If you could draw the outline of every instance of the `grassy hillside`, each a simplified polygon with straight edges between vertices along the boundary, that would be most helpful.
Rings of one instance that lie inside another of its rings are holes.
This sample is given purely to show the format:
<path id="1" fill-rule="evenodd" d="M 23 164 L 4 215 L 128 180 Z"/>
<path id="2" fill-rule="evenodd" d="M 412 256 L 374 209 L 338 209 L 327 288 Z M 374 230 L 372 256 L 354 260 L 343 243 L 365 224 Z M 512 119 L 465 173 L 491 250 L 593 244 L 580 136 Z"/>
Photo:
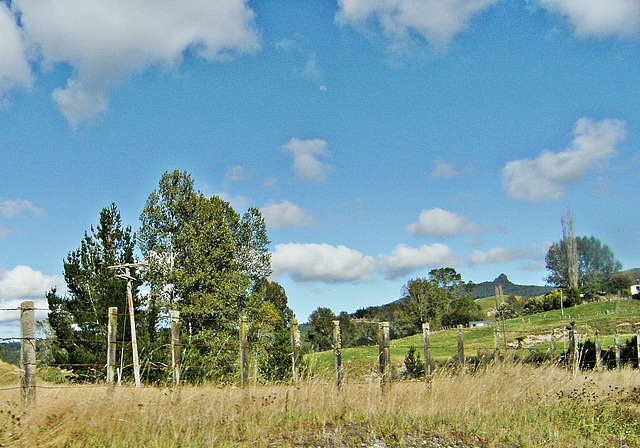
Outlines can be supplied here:
<path id="1" fill-rule="evenodd" d="M 619 300 L 586 304 L 566 309 L 563 316 L 561 310 L 554 310 L 525 317 L 506 320 L 505 325 L 509 353 L 523 356 L 532 351 L 545 352 L 551 347 L 549 335 L 554 328 L 557 329 L 557 347 L 558 351 L 562 351 L 568 335 L 566 329 L 573 321 L 582 338 L 593 338 L 595 330 L 599 330 L 603 349 L 613 344 L 613 332 L 618 329 L 622 341 L 635 335 L 635 330 L 640 324 L 640 300 Z M 377 366 L 378 346 L 342 349 L 343 364 L 347 374 L 359 375 L 368 372 L 374 372 Z M 494 325 L 477 328 L 467 328 L 463 330 L 466 356 L 474 356 L 480 353 L 492 352 L 494 348 Z M 457 354 L 457 329 L 452 329 L 433 333 L 430 338 L 433 359 L 442 362 L 449 360 Z M 393 364 L 398 367 L 403 365 L 404 359 L 410 347 L 415 346 L 418 352 L 422 353 L 423 341 L 422 333 L 408 337 L 392 341 L 391 354 Z M 334 362 L 332 350 L 306 356 L 313 374 L 330 373 Z M 523 348 L 515 349 L 517 338 L 523 339 Z M 502 332 L 502 322 L 497 326 Z M 500 344 L 504 351 L 504 340 Z"/>

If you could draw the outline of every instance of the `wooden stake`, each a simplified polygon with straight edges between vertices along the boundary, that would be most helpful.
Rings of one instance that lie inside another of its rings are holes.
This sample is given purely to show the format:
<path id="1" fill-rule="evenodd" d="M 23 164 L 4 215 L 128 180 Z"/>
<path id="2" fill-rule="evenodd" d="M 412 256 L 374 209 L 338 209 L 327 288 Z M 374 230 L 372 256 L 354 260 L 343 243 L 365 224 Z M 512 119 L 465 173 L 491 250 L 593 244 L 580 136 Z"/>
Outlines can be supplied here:
<path id="1" fill-rule="evenodd" d="M 465 362 L 464 351 L 464 343 L 462 329 L 462 325 L 458 325 L 458 363 L 460 366 L 464 366 Z"/>
<path id="2" fill-rule="evenodd" d="M 334 357 L 336 373 L 336 385 L 339 391 L 340 390 L 343 377 L 341 350 L 340 320 L 333 320 L 333 339 Z"/>
<path id="3" fill-rule="evenodd" d="M 595 367 L 596 370 L 600 369 L 602 360 L 601 349 L 600 335 L 599 330 L 595 330 L 595 348 L 596 352 Z"/>
<path id="4" fill-rule="evenodd" d="M 293 382 L 296 383 L 299 381 L 299 376 L 300 360 L 299 356 L 301 343 L 299 330 L 298 329 L 298 322 L 295 318 L 291 320 L 290 327 L 291 335 L 292 357 L 292 368 Z"/>
<path id="5" fill-rule="evenodd" d="M 430 323 L 423 323 L 422 326 L 423 330 L 424 348 L 425 370 L 425 375 L 426 381 L 429 381 L 429 378 L 432 373 L 431 351 L 430 340 Z"/>
<path id="6" fill-rule="evenodd" d="M 616 369 L 620 369 L 621 367 L 621 351 L 619 335 L 618 331 L 616 328 L 614 335 L 615 350 L 616 362 Z"/>
<path id="7" fill-rule="evenodd" d="M 181 364 L 181 355 L 180 332 L 180 314 L 178 310 L 173 310 L 170 312 L 172 324 L 171 329 L 172 351 L 173 384 L 176 388 L 180 386 Z"/>
<path id="8" fill-rule="evenodd" d="M 108 330 L 107 353 L 107 374 L 106 383 L 109 395 L 113 395 L 113 389 L 115 385 L 117 344 L 116 346 L 117 334 L 117 307 L 110 307 L 108 310 Z"/>
<path id="9" fill-rule="evenodd" d="M 381 378 L 381 389 L 383 393 L 387 393 L 390 380 L 391 372 L 390 345 L 389 322 L 379 323 L 379 362 Z"/>
<path id="10" fill-rule="evenodd" d="M 245 315 L 240 318 L 240 354 L 241 376 L 241 383 L 243 387 L 247 386 L 248 382 L 248 371 L 249 367 L 247 333 L 247 319 Z"/>
<path id="11" fill-rule="evenodd" d="M 36 395 L 36 348 L 35 325 L 35 313 L 33 301 L 26 301 L 21 303 L 21 355 L 20 362 L 21 370 L 22 398 L 25 406 L 31 406 L 35 405 Z"/>

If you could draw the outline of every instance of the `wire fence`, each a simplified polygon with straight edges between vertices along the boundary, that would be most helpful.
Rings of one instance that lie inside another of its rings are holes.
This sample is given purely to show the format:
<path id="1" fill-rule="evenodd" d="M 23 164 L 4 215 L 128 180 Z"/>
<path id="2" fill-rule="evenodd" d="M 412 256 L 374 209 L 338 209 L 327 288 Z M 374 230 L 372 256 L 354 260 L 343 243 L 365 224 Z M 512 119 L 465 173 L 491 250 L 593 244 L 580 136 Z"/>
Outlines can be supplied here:
<path id="1" fill-rule="evenodd" d="M 167 326 L 159 340 L 143 340 L 139 348 L 129 334 L 125 339 L 127 313 L 110 313 L 116 323 L 114 328 L 112 322 L 107 326 L 98 323 L 92 330 L 93 337 L 60 337 L 51 334 L 45 338 L 35 338 L 34 311 L 51 311 L 32 307 L 27 301 L 18 308 L 3 308 L 1 312 L 20 312 L 22 336 L 0 338 L 2 344 L 20 344 L 21 385 L 4 384 L 0 375 L 0 391 L 21 389 L 27 397 L 32 389 L 64 387 L 47 384 L 35 384 L 35 370 L 57 369 L 56 378 L 82 382 L 99 380 L 100 384 L 94 387 L 113 386 L 135 376 L 137 385 L 141 373 L 148 383 L 157 383 L 158 377 L 175 387 L 188 381 L 189 370 L 203 368 L 202 358 L 191 356 L 193 350 L 213 353 L 231 363 L 228 370 L 237 372 L 236 380 L 245 386 L 251 377 L 257 382 L 260 371 L 269 367 L 269 359 L 265 358 L 265 350 L 273 341 L 273 329 L 263 322 L 248 322 L 246 318 L 240 319 L 233 334 L 216 343 L 186 332 L 188 322 L 205 328 L 216 319 L 188 316 L 188 320 L 181 320 L 179 314 L 166 320 L 177 325 Z M 640 348 L 638 331 L 614 332 L 608 334 L 571 327 L 549 331 L 506 330 L 501 322 L 487 322 L 482 327 L 449 329 L 433 331 L 425 324 L 422 334 L 392 342 L 389 336 L 392 323 L 361 321 L 354 324 L 373 327 L 377 332 L 377 345 L 371 337 L 368 352 L 376 359 L 370 361 L 370 371 L 377 372 L 382 385 L 388 383 L 396 372 L 410 367 L 407 363 L 408 350 L 424 358 L 424 371 L 428 374 L 441 365 L 473 365 L 487 358 L 496 359 L 511 352 L 561 363 L 574 372 L 584 368 L 619 368 L 626 365 L 636 368 L 640 365 Z M 309 353 L 312 366 L 307 365 L 307 373 L 335 370 L 337 385 L 344 380 L 345 362 L 362 361 L 361 352 L 342 345 L 340 321 L 336 320 L 324 329 L 333 331 L 331 350 L 320 353 Z M 279 347 L 286 353 L 279 360 L 293 382 L 301 379 L 301 357 L 303 342 L 296 322 L 292 321 L 288 329 L 290 336 L 288 344 Z M 90 356 L 82 362 L 71 358 L 66 362 L 51 356 L 51 350 L 60 349 L 70 350 L 74 347 L 89 349 Z M 53 312 L 75 314 L 62 309 Z M 117 335 L 119 321 L 122 336 Z M 138 359 L 138 348 L 143 356 Z M 32 371 L 34 377 L 27 378 Z"/>

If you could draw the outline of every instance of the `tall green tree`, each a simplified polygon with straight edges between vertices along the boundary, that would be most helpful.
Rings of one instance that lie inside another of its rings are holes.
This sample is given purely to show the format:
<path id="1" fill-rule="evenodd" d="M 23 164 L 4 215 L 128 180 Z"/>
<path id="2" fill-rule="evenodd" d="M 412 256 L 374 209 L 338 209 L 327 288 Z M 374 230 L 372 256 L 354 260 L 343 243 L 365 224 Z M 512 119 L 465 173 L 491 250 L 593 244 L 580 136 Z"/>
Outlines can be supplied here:
<path id="1" fill-rule="evenodd" d="M 117 272 L 109 266 L 135 262 L 134 255 L 135 240 L 130 228 L 123 228 L 120 215 L 115 203 L 102 209 L 97 226 L 84 235 L 79 248 L 69 253 L 64 263 L 64 277 L 67 288 L 66 295 L 59 295 L 55 289 L 46 294 L 50 311 L 48 321 L 55 335 L 51 345 L 51 355 L 52 363 L 73 371 L 82 379 L 95 379 L 103 377 L 106 352 L 105 345 L 109 307 L 117 307 L 119 312 L 118 328 L 125 331 L 125 340 L 130 340 L 130 335 L 125 321 L 127 312 L 126 281 L 116 277 Z M 142 303 L 137 294 L 138 283 L 133 283 L 133 296 L 136 313 L 141 315 L 140 324 L 141 329 L 147 316 L 142 311 Z"/>
<path id="2" fill-rule="evenodd" d="M 575 237 L 578 256 L 578 288 L 584 292 L 597 292 L 609 290 L 611 276 L 622 269 L 622 264 L 616 259 L 613 250 L 592 235 L 591 237 Z M 570 285 L 569 276 L 569 265 L 567 260 L 566 241 L 563 240 L 552 244 L 547 253 L 545 260 L 549 274 L 546 279 L 549 284 L 567 289 Z"/>
<path id="3" fill-rule="evenodd" d="M 336 320 L 336 316 L 330 308 L 324 307 L 319 307 L 311 313 L 309 317 L 309 331 L 307 335 L 311 343 L 312 347 L 316 350 L 327 350 L 332 347 L 333 329 L 333 320 Z"/>
<path id="4" fill-rule="evenodd" d="M 271 273 L 268 240 L 264 220 L 257 209 L 249 209 L 242 218 L 228 203 L 217 196 L 207 197 L 194 189 L 193 181 L 188 173 L 176 170 L 163 174 L 158 189 L 151 192 L 141 216 L 140 249 L 148 265 L 144 275 L 151 288 L 150 295 L 152 302 L 165 312 L 171 309 L 179 309 L 187 330 L 186 335 L 192 343 L 185 359 L 185 377 L 193 379 L 213 379 L 229 377 L 234 371 L 236 348 L 237 323 L 240 315 L 247 315 L 250 321 L 261 321 L 264 313 L 263 298 L 257 291 L 256 284 Z"/>
<path id="5" fill-rule="evenodd" d="M 255 340 L 260 366 L 260 372 L 263 377 L 269 380 L 283 380 L 291 377 L 292 372 L 291 361 L 292 354 L 289 324 L 295 315 L 288 305 L 288 299 L 284 288 L 276 282 L 272 282 L 266 279 L 262 279 L 256 285 L 256 295 L 262 298 L 263 308 L 263 320 L 259 324 L 260 337 Z"/>
<path id="6" fill-rule="evenodd" d="M 462 280 L 462 276 L 452 267 L 431 270 L 428 278 L 418 278 L 410 280 L 403 287 L 401 293 L 401 301 L 405 306 L 405 315 L 414 332 L 421 331 L 422 323 L 429 323 L 435 328 L 444 325 L 466 324 L 472 320 L 482 318 L 479 306 L 470 298 L 474 287 L 471 282 L 466 283 Z"/>

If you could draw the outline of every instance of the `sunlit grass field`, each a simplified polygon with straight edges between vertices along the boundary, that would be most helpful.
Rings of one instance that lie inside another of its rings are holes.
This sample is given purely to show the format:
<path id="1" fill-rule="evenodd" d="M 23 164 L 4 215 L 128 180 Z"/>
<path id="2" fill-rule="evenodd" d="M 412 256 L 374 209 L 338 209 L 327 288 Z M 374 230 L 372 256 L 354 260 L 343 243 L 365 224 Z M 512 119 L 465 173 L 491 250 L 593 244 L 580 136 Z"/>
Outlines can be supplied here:
<path id="1" fill-rule="evenodd" d="M 79 386 L 47 386 L 37 390 L 37 404 L 28 410 L 21 407 L 19 390 L 1 391 L 0 442 L 3 446 L 81 447 L 396 447 L 404 446 L 459 447 L 640 447 L 640 375 L 633 370 L 604 371 L 573 376 L 566 371 L 550 365 L 535 367 L 523 364 L 495 363 L 473 373 L 441 369 L 428 384 L 423 381 L 393 382 L 385 395 L 376 380 L 345 383 L 339 392 L 331 382 L 307 380 L 297 385 L 251 386 L 247 388 L 204 386 L 182 388 L 179 393 L 168 389 L 120 387 L 109 398 L 105 387 Z"/>

